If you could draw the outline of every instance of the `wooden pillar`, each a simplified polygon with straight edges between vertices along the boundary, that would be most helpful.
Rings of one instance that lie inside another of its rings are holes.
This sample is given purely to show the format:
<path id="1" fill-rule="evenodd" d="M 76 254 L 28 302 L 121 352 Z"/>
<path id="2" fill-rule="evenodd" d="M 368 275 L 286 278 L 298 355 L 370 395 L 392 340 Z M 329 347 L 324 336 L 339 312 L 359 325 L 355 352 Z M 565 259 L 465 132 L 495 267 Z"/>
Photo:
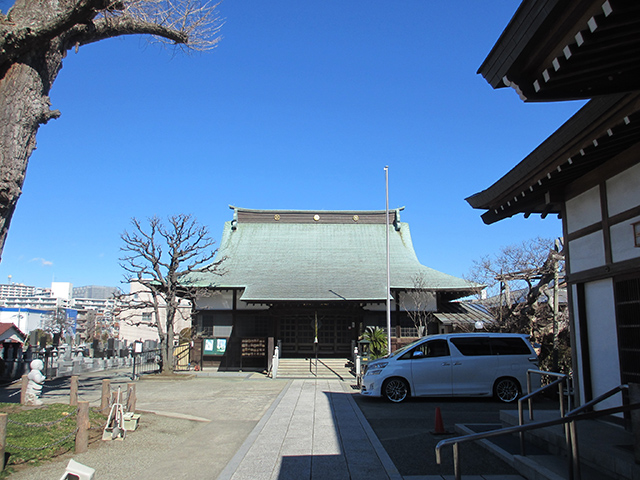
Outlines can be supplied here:
<path id="1" fill-rule="evenodd" d="M 127 409 L 126 407 L 127 412 L 133 412 L 135 413 L 137 397 L 136 396 L 136 384 L 134 383 L 128 383 L 127 386 L 128 391 L 127 402 Z"/>
<path id="2" fill-rule="evenodd" d="M 77 430 L 75 442 L 75 453 L 83 453 L 88 451 L 89 429 L 90 424 L 89 421 L 89 401 L 78 401 L 77 426 Z"/>
<path id="3" fill-rule="evenodd" d="M 102 389 L 101 404 L 100 409 L 102 413 L 106 412 L 110 405 L 110 392 L 111 388 L 109 379 L 102 379 Z"/>
<path id="4" fill-rule="evenodd" d="M 70 387 L 70 401 L 69 405 L 73 406 L 77 406 L 78 404 L 78 381 L 79 377 L 77 376 L 71 376 Z"/>
<path id="5" fill-rule="evenodd" d="M 636 463 L 640 464 L 640 410 L 632 410 L 630 414 L 632 431 L 634 436 L 634 458 Z M 640 384 L 636 383 L 629 383 L 629 403 L 631 404 L 640 403 Z"/>
<path id="6" fill-rule="evenodd" d="M 274 337 L 268 337 L 267 342 L 267 371 L 271 371 L 275 346 L 275 341 Z"/>
<path id="7" fill-rule="evenodd" d="M 26 403 L 26 393 L 28 382 L 28 375 L 22 375 L 21 391 L 21 395 L 20 400 L 21 405 L 25 405 Z"/>
<path id="8" fill-rule="evenodd" d="M 5 413 L 0 413 L 0 471 L 3 471 L 5 466 L 5 459 L 6 437 L 6 430 L 8 419 L 8 415 Z"/>

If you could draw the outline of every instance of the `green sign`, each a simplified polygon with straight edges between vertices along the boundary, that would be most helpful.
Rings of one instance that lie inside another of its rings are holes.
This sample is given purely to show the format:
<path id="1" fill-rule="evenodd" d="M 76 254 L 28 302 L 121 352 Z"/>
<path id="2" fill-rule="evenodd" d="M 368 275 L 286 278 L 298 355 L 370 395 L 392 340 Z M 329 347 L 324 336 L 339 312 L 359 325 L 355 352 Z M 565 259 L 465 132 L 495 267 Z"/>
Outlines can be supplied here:
<path id="1" fill-rule="evenodd" d="M 203 355 L 222 355 L 225 353 L 227 344 L 227 338 L 211 338 L 209 339 L 204 339 L 203 346 Z"/>

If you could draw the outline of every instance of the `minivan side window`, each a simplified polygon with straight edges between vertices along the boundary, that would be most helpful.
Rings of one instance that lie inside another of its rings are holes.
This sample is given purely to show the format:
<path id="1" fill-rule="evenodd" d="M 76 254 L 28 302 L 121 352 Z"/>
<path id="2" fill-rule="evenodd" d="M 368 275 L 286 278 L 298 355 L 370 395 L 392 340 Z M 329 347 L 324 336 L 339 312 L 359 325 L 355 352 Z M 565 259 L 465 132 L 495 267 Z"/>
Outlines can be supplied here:
<path id="1" fill-rule="evenodd" d="M 435 357 L 450 356 L 449 347 L 447 341 L 442 339 L 428 341 L 421 344 L 412 351 L 412 358 Z"/>
<path id="2" fill-rule="evenodd" d="M 457 337 L 455 338 L 451 338 L 451 342 L 460 352 L 463 356 L 476 356 L 491 355 L 491 345 L 488 337 Z"/>
<path id="3" fill-rule="evenodd" d="M 491 347 L 493 355 L 530 355 L 531 352 L 524 339 L 516 337 L 491 337 Z"/>

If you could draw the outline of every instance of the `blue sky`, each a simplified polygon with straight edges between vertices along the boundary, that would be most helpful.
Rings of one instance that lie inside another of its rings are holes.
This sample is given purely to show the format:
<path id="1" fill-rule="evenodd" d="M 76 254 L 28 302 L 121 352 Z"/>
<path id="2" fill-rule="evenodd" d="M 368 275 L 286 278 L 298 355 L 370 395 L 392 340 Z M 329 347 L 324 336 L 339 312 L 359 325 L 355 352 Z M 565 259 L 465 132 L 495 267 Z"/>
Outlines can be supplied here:
<path id="1" fill-rule="evenodd" d="M 538 236 L 553 237 L 561 235 L 561 223 L 554 217 L 516 217 L 487 227 L 463 198 L 488 187 L 530 152 L 584 104 L 579 102 L 524 104 L 512 89 L 493 90 L 476 72 L 520 3 L 516 0 L 496 0 L 492 2 L 403 0 L 396 2 L 345 0 L 225 0 L 218 9 L 224 21 L 219 46 L 208 53 L 187 55 L 164 49 L 139 37 L 118 38 L 79 48 L 79 53 L 70 52 L 51 92 L 52 108 L 61 110 L 63 116 L 42 127 L 0 265 L 0 280 L 46 287 L 53 280 L 82 285 L 121 285 L 124 275 L 118 264 L 122 234 L 132 218 L 192 213 L 219 241 L 224 222 L 233 218 L 229 204 L 247 208 L 327 210 L 383 210 L 385 206 L 384 165 L 389 165 L 390 207 L 407 206 L 400 218 L 410 224 L 416 253 L 422 264 L 459 277 L 469 272 L 473 260 L 507 245 Z"/>

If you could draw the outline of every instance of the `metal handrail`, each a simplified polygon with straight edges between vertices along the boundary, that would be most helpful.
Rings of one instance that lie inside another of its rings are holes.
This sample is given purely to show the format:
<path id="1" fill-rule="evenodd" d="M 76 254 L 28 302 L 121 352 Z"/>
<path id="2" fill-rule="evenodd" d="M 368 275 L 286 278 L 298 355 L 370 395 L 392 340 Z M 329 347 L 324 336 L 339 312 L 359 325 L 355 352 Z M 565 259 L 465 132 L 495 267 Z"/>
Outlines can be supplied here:
<path id="1" fill-rule="evenodd" d="M 553 420 L 545 421 L 510 427 L 484 432 L 446 439 L 439 442 L 435 447 L 436 459 L 437 464 L 441 465 L 441 448 L 451 444 L 453 449 L 454 475 L 455 480 L 461 480 L 459 449 L 459 444 L 488 438 L 498 436 L 510 434 L 558 425 L 570 424 L 572 443 L 572 449 L 568 452 L 570 457 L 570 467 L 569 478 L 573 480 L 581 480 L 579 467 L 577 434 L 575 426 L 576 421 L 593 419 L 603 416 L 640 409 L 640 403 L 636 403 L 592 412 L 569 415 Z"/>
<path id="2" fill-rule="evenodd" d="M 599 403 L 620 392 L 629 390 L 629 385 L 625 384 L 621 384 L 608 391 L 594 399 L 568 412 L 566 416 L 574 415 L 586 410 Z"/>
<path id="3" fill-rule="evenodd" d="M 533 420 L 533 405 L 532 398 L 540 394 L 547 390 L 551 389 L 554 385 L 558 385 L 559 391 L 559 405 L 561 416 L 564 416 L 564 404 L 563 400 L 564 394 L 562 386 L 563 382 L 567 384 L 568 390 L 570 387 L 571 378 L 569 375 L 560 373 L 531 369 L 527 370 L 527 394 L 518 400 L 519 408 L 520 411 L 520 404 L 527 400 L 528 400 L 529 420 Z M 531 374 L 536 374 L 557 377 L 558 379 L 543 387 L 532 392 L 531 381 Z M 569 395 L 568 402 L 568 408 L 571 409 L 571 401 Z"/>
<path id="4" fill-rule="evenodd" d="M 519 425 L 523 425 L 524 421 L 523 402 L 528 401 L 529 420 L 534 420 L 533 409 L 533 398 L 558 385 L 558 389 L 559 407 L 560 417 L 565 417 L 564 396 L 563 385 L 569 381 L 570 377 L 565 374 L 531 369 L 527 371 L 527 388 L 528 394 L 518 399 L 518 415 Z M 531 389 L 531 374 L 536 374 L 557 377 L 557 379 L 547 385 L 532 392 Z M 520 432 L 519 437 L 521 455 L 525 456 L 525 443 L 524 432 Z M 567 444 L 569 444 L 569 431 L 565 427 L 565 436 Z"/>

